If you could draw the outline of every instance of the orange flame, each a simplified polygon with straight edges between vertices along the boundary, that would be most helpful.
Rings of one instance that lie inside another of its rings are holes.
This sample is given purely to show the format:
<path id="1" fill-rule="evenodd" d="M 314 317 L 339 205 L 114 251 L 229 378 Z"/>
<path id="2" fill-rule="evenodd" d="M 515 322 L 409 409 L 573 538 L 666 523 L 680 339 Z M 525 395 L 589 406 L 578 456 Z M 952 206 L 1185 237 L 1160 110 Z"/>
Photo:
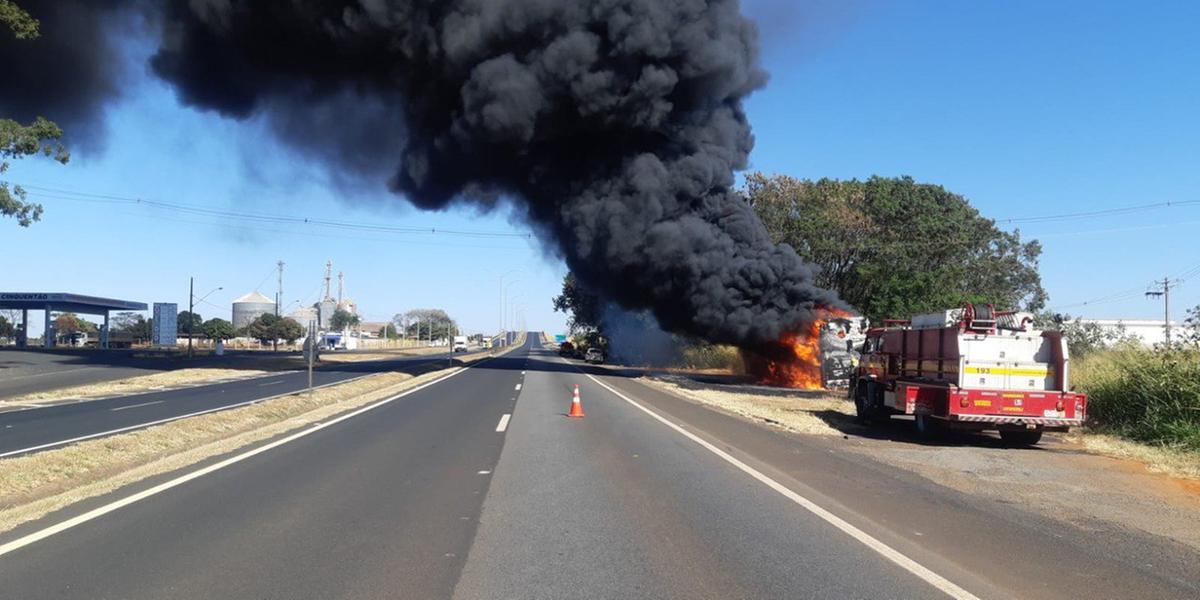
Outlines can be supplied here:
<path id="1" fill-rule="evenodd" d="M 790 356 L 768 361 L 762 375 L 763 383 L 787 387 L 810 390 L 818 390 L 823 388 L 822 368 L 820 354 L 821 331 L 830 318 L 851 317 L 851 313 L 835 308 L 822 308 L 817 311 L 818 318 L 801 331 L 789 332 L 782 336 L 780 344 Z"/>

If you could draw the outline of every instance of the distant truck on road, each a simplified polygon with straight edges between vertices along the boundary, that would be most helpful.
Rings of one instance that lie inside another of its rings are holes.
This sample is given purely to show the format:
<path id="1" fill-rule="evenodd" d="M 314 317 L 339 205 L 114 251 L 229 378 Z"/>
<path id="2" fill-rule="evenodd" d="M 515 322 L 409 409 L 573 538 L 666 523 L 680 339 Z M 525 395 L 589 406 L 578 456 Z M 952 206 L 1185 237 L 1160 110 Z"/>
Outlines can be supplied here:
<path id="1" fill-rule="evenodd" d="M 453 344 L 452 351 L 456 353 L 459 352 L 468 352 L 468 336 L 460 336 L 453 337 Z"/>
<path id="2" fill-rule="evenodd" d="M 991 305 L 975 306 L 968 304 L 964 308 L 919 316 L 868 331 L 850 391 L 860 422 L 888 419 L 893 414 L 913 415 L 919 434 L 932 436 L 949 429 L 981 430 L 995 429 L 1008 444 L 1024 446 L 1037 444 L 1044 431 L 1064 431 L 1083 424 L 1086 414 L 1087 395 L 1070 392 L 1068 349 L 1061 332 L 1030 330 L 1031 314 L 997 311 Z"/>

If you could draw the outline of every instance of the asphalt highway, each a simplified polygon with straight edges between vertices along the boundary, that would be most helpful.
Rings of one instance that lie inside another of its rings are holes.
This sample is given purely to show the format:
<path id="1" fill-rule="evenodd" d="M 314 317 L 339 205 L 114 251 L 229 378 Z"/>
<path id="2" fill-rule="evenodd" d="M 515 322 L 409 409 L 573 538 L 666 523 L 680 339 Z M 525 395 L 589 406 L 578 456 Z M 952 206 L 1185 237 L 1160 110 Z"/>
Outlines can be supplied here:
<path id="1" fill-rule="evenodd" d="M 186 415 L 232 407 L 274 396 L 307 389 L 308 376 L 306 371 L 286 371 L 274 375 L 187 388 L 144 393 L 98 400 L 53 405 L 37 408 L 0 412 L 0 457 L 17 455 L 79 440 L 147 426 Z M 449 354 L 440 354 L 354 363 L 347 363 L 313 371 L 313 386 L 337 383 L 377 372 L 415 367 L 439 361 L 447 362 Z"/>
<path id="2" fill-rule="evenodd" d="M 687 403 L 608 371 L 567 362 L 540 348 L 531 334 L 529 345 L 363 411 L 196 471 L 198 467 L 64 511 L 0 536 L 0 591 L 13 598 L 1016 598 L 1197 598 L 1196 556 L 1146 540 L 1100 539 L 947 490 L 920 478 L 897 475 L 863 459 L 839 456 L 834 446 L 785 435 Z M 575 385 L 579 385 L 586 418 L 569 420 L 565 415 Z"/>

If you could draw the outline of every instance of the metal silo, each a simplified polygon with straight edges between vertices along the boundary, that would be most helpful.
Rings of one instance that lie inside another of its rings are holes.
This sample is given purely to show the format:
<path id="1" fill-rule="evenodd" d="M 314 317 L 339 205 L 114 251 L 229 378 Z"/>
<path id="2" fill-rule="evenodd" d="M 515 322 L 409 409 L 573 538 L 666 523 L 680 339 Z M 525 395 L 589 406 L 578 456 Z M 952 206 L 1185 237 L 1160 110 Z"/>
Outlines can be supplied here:
<path id="1" fill-rule="evenodd" d="M 274 313 L 275 309 L 275 304 L 273 300 L 256 291 L 240 297 L 235 300 L 232 306 L 232 321 L 235 329 L 241 329 L 247 326 L 263 314 Z"/>

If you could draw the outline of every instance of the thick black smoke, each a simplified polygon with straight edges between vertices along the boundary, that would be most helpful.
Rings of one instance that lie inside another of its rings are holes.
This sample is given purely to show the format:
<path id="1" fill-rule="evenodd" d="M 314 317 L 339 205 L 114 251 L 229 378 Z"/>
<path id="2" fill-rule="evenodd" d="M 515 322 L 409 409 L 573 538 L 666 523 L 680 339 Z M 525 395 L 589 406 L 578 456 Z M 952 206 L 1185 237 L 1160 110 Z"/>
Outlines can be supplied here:
<path id="1" fill-rule="evenodd" d="M 813 273 L 789 247 L 776 247 L 751 209 L 733 190 L 735 171 L 744 168 L 754 140 L 741 103 L 767 79 L 758 66 L 756 31 L 733 0 L 382 0 L 331 1 L 171 0 L 162 11 L 162 47 L 152 60 L 153 72 L 173 83 L 185 103 L 237 118 L 264 115 L 282 126 L 285 141 L 356 171 L 369 172 L 381 156 L 392 165 L 391 186 L 419 207 L 438 209 L 458 200 L 491 203 L 502 197 L 515 197 L 531 224 L 550 240 L 580 279 L 627 309 L 650 309 L 664 328 L 718 342 L 754 345 L 776 340 L 783 331 L 806 319 L 814 303 L 837 303 L 831 293 L 813 287 Z M 354 97 L 372 110 L 353 110 Z"/>
<path id="2" fill-rule="evenodd" d="M 116 42 L 118 36 L 131 33 L 138 26 L 134 21 L 122 18 L 133 3 L 119 0 L 21 0 L 17 3 L 40 22 L 40 36 L 31 40 L 18 40 L 4 26 L 0 29 L 0 117 L 27 123 L 40 116 L 56 121 L 67 133 L 66 137 L 72 147 L 91 145 L 101 140 L 103 123 L 100 117 L 105 103 L 120 96 L 123 69 Z"/>

